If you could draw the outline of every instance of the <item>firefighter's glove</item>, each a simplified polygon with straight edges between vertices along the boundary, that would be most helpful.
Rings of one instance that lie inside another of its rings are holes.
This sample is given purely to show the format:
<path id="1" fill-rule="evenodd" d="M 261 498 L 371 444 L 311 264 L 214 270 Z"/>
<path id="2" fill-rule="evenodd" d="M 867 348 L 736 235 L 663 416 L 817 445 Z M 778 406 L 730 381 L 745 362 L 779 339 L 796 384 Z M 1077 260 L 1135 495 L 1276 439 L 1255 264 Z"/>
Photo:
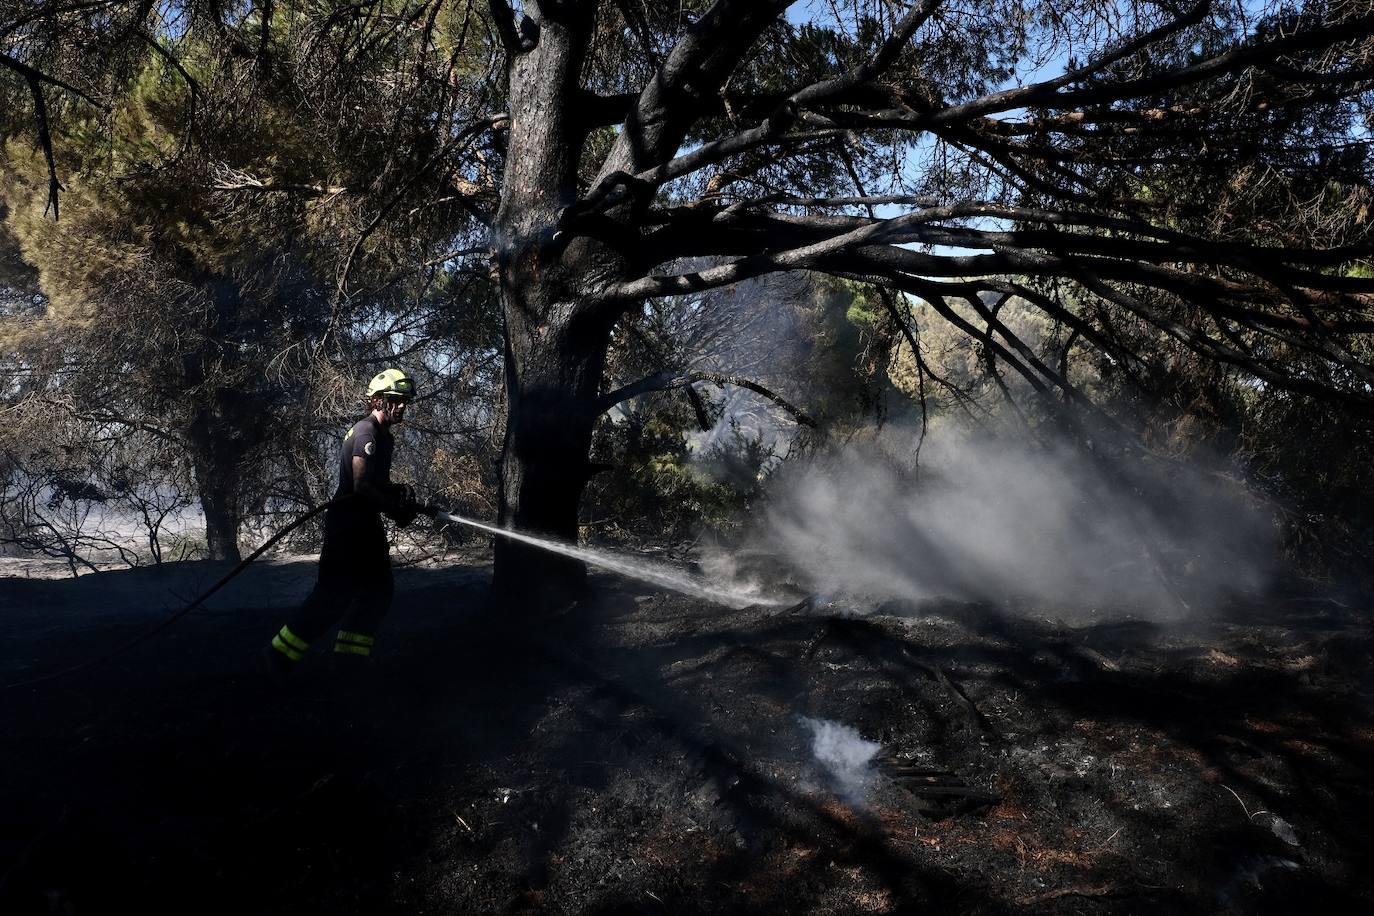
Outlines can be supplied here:
<path id="1" fill-rule="evenodd" d="M 414 489 L 410 485 L 402 483 L 392 484 L 388 492 L 388 505 L 383 509 L 384 513 L 400 527 L 404 527 L 414 520 L 419 510 L 415 497 Z"/>
<path id="2" fill-rule="evenodd" d="M 413 522 L 417 515 L 419 508 L 417 504 L 411 502 L 402 505 L 390 516 L 399 528 L 404 528 Z"/>

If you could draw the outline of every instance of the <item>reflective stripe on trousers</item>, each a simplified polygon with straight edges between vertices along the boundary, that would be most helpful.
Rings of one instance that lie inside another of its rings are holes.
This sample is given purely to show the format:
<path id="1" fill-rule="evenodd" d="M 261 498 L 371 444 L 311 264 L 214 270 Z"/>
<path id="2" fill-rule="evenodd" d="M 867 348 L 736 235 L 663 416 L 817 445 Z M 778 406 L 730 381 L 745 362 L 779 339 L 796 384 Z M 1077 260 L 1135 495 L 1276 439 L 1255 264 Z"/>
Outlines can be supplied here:
<path id="1" fill-rule="evenodd" d="M 334 649 L 335 653 L 350 654 L 365 656 L 369 656 L 375 641 L 374 637 L 361 633 L 340 629 L 337 634 Z"/>
<path id="2" fill-rule="evenodd" d="M 303 657 L 309 646 L 308 642 L 300 638 L 287 626 L 283 626 L 273 638 L 271 643 L 272 647 L 292 661 L 298 661 Z"/>

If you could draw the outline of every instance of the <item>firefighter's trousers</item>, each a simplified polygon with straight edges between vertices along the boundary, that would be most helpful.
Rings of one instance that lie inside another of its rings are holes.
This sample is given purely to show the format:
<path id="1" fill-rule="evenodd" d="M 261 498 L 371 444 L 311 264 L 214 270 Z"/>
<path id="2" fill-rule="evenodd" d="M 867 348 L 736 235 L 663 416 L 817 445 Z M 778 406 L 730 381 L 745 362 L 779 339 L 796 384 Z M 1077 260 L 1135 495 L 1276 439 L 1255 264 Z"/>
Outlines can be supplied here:
<path id="1" fill-rule="evenodd" d="M 335 645 L 335 652 L 360 656 L 370 656 L 378 626 L 392 604 L 394 586 L 386 535 L 379 514 L 344 506 L 331 509 L 326 515 L 325 531 L 317 582 L 313 590 L 273 641 L 273 646 L 292 661 L 299 660 L 310 643 L 325 633 L 336 620 L 340 623 Z"/>

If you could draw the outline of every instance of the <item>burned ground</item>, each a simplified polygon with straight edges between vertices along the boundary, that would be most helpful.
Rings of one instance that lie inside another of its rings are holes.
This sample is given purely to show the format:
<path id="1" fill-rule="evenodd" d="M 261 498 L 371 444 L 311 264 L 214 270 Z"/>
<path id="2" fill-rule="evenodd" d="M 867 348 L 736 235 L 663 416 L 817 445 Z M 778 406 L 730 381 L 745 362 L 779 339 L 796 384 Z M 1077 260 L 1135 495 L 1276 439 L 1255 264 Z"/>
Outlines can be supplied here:
<path id="1" fill-rule="evenodd" d="M 975 606 L 929 606 L 856 617 L 828 608 L 726 610 L 600 578 L 596 596 L 549 622 L 495 621 L 479 612 L 490 570 L 475 556 L 468 565 L 402 570 L 380 661 L 358 678 L 313 655 L 283 691 L 258 676 L 254 654 L 312 582 L 309 562 L 276 562 L 254 569 L 209 608 L 109 664 L 45 686 L 3 695 L 4 824 L 0 836 L 0 912 L 419 913 L 967 912 L 984 913 L 1366 911 L 1374 895 L 1370 625 L 1364 604 L 1323 587 L 1294 585 L 1180 622 L 1091 615 L 1065 620 Z M 72 580 L 0 578 L 3 681 L 99 654 L 166 614 L 218 571 L 191 563 L 179 569 L 120 571 Z M 861 802 L 848 801 L 814 757 L 804 717 L 841 721 L 884 748 Z"/>

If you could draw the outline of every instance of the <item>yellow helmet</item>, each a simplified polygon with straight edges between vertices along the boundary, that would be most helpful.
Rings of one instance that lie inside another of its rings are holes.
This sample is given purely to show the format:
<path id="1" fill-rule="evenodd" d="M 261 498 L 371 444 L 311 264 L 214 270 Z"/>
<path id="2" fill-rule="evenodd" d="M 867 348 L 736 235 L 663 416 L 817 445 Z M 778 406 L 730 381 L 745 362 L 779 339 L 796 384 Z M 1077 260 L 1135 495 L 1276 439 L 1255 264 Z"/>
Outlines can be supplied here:
<path id="1" fill-rule="evenodd" d="M 394 396 L 408 399 L 414 397 L 416 393 L 416 387 L 413 381 L 401 370 L 393 368 L 388 368 L 379 373 L 372 378 L 367 389 L 367 395 L 369 399 L 376 396 Z"/>

